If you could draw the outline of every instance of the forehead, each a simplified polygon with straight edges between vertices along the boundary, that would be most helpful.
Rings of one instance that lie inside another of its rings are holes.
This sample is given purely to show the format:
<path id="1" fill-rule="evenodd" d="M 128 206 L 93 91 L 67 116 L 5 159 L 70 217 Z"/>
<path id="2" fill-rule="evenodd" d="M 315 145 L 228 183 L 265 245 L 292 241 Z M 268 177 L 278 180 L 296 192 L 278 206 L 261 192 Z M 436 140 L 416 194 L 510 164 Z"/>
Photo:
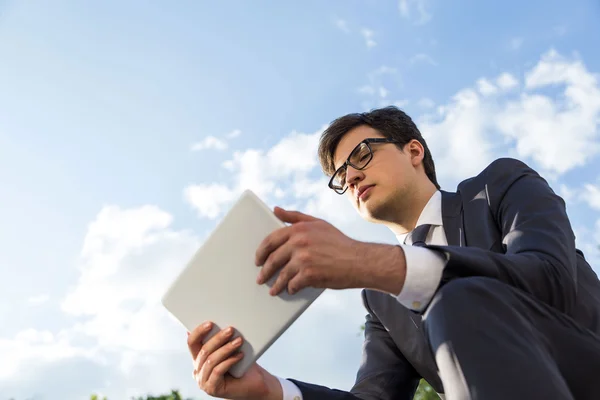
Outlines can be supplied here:
<path id="1" fill-rule="evenodd" d="M 364 125 L 355 128 L 347 132 L 342 138 L 338 144 L 333 155 L 334 165 L 337 168 L 344 163 L 354 148 L 363 140 L 369 138 L 383 138 L 384 136 L 376 130 L 374 128 Z"/>

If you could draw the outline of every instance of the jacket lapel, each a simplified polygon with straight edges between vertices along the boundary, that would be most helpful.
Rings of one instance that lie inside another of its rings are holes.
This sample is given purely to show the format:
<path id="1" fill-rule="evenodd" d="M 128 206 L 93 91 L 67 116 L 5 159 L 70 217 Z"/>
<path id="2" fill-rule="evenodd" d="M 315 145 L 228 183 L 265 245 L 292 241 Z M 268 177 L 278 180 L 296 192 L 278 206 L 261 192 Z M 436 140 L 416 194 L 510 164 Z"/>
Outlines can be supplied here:
<path id="1" fill-rule="evenodd" d="M 452 246 L 466 246 L 463 221 L 462 204 L 460 193 L 448 192 L 441 190 L 442 196 L 442 217 L 444 229 L 448 244 Z"/>

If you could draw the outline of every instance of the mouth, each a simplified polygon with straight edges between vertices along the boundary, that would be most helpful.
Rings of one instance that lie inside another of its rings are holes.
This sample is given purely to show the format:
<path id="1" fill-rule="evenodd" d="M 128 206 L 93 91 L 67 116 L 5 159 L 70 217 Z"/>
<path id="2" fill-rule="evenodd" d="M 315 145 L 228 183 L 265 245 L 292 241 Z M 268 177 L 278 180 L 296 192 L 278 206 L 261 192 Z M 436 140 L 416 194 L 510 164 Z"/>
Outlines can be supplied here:
<path id="1" fill-rule="evenodd" d="M 357 199 L 360 201 L 364 201 L 367 197 L 371 191 L 372 187 L 376 186 L 374 185 L 367 185 L 365 186 L 360 188 L 358 192 L 357 193 Z"/>

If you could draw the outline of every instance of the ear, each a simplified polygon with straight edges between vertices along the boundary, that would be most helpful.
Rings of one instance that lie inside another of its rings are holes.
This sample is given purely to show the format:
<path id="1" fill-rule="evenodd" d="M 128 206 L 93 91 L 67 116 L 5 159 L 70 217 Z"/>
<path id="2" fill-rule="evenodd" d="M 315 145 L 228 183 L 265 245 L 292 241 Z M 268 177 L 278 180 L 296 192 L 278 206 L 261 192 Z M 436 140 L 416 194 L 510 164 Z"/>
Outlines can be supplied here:
<path id="1" fill-rule="evenodd" d="M 423 162 L 425 151 L 423 145 L 416 139 L 412 139 L 405 147 L 406 151 L 409 153 L 411 160 L 412 166 L 416 167 Z"/>

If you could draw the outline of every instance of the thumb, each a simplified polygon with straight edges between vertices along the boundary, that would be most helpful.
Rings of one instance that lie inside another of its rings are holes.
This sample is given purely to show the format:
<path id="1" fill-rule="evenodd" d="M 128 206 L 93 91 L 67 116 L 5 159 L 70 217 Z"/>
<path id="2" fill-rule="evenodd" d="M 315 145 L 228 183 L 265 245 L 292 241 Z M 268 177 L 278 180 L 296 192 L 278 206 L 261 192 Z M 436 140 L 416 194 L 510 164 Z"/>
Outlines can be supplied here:
<path id="1" fill-rule="evenodd" d="M 280 207 L 275 207 L 274 212 L 277 217 L 284 222 L 288 223 L 292 223 L 315 221 L 319 219 L 303 213 L 298 211 L 289 211 L 284 209 Z"/>

